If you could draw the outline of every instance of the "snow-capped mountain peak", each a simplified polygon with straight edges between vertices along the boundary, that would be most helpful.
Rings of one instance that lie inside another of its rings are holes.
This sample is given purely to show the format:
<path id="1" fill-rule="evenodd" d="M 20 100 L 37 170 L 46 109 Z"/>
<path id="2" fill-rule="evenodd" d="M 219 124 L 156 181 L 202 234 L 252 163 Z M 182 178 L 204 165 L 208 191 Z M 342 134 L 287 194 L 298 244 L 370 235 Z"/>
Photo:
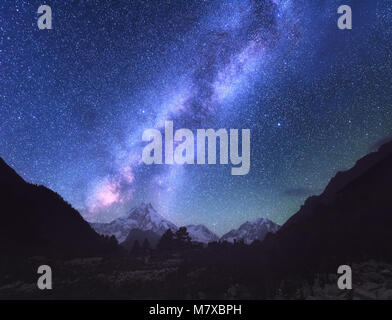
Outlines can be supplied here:
<path id="1" fill-rule="evenodd" d="M 219 239 L 219 237 L 205 226 L 201 224 L 197 225 L 187 225 L 186 227 L 189 234 L 193 241 L 204 243 L 207 243 L 220 240 Z"/>
<path id="2" fill-rule="evenodd" d="M 258 240 L 262 241 L 268 233 L 275 233 L 279 230 L 280 226 L 270 220 L 266 218 L 259 218 L 253 221 L 248 221 L 243 224 L 237 229 L 232 230 L 221 237 L 221 241 L 235 242 L 233 240 L 244 240 L 244 242 L 248 244 L 253 242 L 254 240 Z"/>
<path id="3" fill-rule="evenodd" d="M 91 223 L 91 225 L 98 233 L 106 235 L 114 235 L 117 239 L 120 242 L 124 241 L 128 235 L 130 230 L 134 229 L 147 230 L 152 231 L 160 236 L 168 229 L 177 230 L 177 226 L 172 223 L 158 213 L 157 212 L 150 203 L 142 203 L 142 204 L 130 210 L 130 212 L 121 217 L 118 218 L 109 223 Z"/>

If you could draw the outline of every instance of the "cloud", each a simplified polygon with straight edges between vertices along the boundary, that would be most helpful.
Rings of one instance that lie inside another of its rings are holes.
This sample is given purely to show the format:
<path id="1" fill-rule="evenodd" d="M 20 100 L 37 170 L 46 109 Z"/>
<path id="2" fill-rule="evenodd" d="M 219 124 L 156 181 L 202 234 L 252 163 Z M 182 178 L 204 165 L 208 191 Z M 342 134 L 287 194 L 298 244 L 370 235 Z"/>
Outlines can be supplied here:
<path id="1" fill-rule="evenodd" d="M 369 151 L 375 151 L 379 149 L 382 145 L 388 142 L 392 141 L 392 134 L 389 135 L 380 139 L 374 143 L 370 146 Z"/>
<path id="2" fill-rule="evenodd" d="M 302 197 L 309 196 L 316 193 L 315 192 L 315 191 L 309 188 L 302 187 L 299 187 L 295 188 L 289 188 L 283 191 L 283 195 L 290 197 Z"/>

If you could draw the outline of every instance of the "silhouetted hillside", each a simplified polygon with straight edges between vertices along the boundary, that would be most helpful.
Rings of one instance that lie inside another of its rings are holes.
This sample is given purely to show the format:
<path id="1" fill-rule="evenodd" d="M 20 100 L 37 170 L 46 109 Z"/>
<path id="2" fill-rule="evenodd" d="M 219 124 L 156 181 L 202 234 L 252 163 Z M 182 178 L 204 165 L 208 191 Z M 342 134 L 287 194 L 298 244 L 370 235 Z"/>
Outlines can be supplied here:
<path id="1" fill-rule="evenodd" d="M 381 147 L 377 152 L 368 155 L 359 160 L 353 168 L 344 172 L 339 172 L 330 182 L 323 193 L 319 196 L 310 197 L 296 214 L 287 221 L 275 235 L 269 235 L 264 242 L 262 255 L 267 257 L 276 272 L 288 273 L 293 274 L 322 269 L 333 269 L 337 265 L 370 258 L 388 260 L 392 259 L 392 200 L 391 196 L 392 184 L 392 141 Z"/>
<path id="2" fill-rule="evenodd" d="M 37 186 L 26 182 L 0 158 L 0 249 L 7 254 L 16 256 L 31 255 L 56 256 L 81 256 L 107 253 L 115 249 L 117 245 L 116 240 L 98 235 L 81 216 L 78 212 L 62 199 L 59 195 L 43 186 Z"/>

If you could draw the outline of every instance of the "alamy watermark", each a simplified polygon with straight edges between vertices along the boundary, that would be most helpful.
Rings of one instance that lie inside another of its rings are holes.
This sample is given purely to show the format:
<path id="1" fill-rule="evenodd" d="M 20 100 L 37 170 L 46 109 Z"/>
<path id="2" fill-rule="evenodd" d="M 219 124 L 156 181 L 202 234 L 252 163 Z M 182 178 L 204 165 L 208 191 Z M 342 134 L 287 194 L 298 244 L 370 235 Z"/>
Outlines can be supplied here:
<path id="1" fill-rule="evenodd" d="M 146 165 L 157 164 L 195 164 L 202 165 L 206 164 L 206 142 L 207 144 L 207 164 L 217 164 L 217 140 L 219 137 L 219 163 L 223 165 L 229 164 L 229 159 L 232 165 L 237 166 L 231 168 L 231 175 L 245 175 L 249 173 L 250 167 L 250 129 L 241 129 L 242 140 L 239 145 L 239 129 L 229 129 L 229 133 L 226 129 L 196 129 L 196 140 L 194 134 L 191 130 L 182 128 L 174 131 L 172 121 L 165 121 L 164 136 L 164 140 L 160 130 L 154 129 L 148 129 L 143 132 L 142 140 L 149 142 L 144 148 L 142 154 L 142 160 Z M 241 144 L 241 156 L 238 150 Z M 163 155 L 163 139 L 164 141 L 164 158 Z"/>
<path id="2" fill-rule="evenodd" d="M 38 274 L 42 274 L 43 275 L 39 277 L 37 283 L 37 287 L 41 290 L 50 290 L 53 288 L 52 281 L 52 270 L 50 266 L 46 265 L 40 265 L 37 271 Z"/>
<path id="3" fill-rule="evenodd" d="M 338 8 L 337 13 L 341 15 L 338 20 L 337 24 L 339 29 L 342 30 L 351 30 L 352 28 L 352 10 L 350 6 L 348 5 L 342 5 Z"/>
<path id="4" fill-rule="evenodd" d="M 341 275 L 338 279 L 337 285 L 340 290 L 351 290 L 352 288 L 352 270 L 350 266 L 348 265 L 340 265 L 338 268 L 337 273 Z"/>
<path id="5" fill-rule="evenodd" d="M 338 28 L 342 30 L 352 30 L 352 8 L 348 5 L 340 5 L 338 8 L 337 13 L 340 15 L 338 19 L 337 24 Z M 52 8 L 48 5 L 41 5 L 36 12 L 40 15 L 37 22 L 38 28 L 41 30 L 52 29 Z"/>
<path id="6" fill-rule="evenodd" d="M 51 29 L 52 29 L 52 10 L 50 6 L 48 5 L 42 5 L 38 8 L 37 13 L 40 14 L 40 15 L 37 22 L 37 25 L 40 30 Z"/>

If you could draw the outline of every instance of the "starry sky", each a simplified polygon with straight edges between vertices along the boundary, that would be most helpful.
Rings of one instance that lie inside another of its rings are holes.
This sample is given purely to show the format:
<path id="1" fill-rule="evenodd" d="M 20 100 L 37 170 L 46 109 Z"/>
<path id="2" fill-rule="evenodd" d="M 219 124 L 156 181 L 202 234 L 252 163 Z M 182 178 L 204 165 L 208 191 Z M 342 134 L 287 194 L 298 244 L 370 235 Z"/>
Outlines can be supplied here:
<path id="1" fill-rule="evenodd" d="M 158 212 L 178 225 L 202 223 L 220 235 L 248 220 L 265 217 L 282 224 L 296 211 L 308 196 L 320 193 L 337 171 L 348 169 L 359 158 L 375 149 L 392 134 L 392 2 L 387 0 L 295 0 L 195 0 L 179 1 L 83 0 L 49 1 L 1 0 L 0 8 L 0 156 L 28 181 L 46 186 L 57 192 L 89 221 L 109 222 L 142 202 L 151 202 Z M 173 120 L 175 129 L 222 128 L 251 129 L 251 167 L 248 175 L 231 176 L 231 165 L 145 165 L 141 161 L 143 131 L 149 128 L 161 129 L 165 120 Z M 342 3 L 351 5 L 353 12 L 353 29 L 342 31 L 337 28 L 337 9 Z M 50 5 L 53 12 L 53 30 L 39 30 L 37 9 L 42 4 Z"/>

